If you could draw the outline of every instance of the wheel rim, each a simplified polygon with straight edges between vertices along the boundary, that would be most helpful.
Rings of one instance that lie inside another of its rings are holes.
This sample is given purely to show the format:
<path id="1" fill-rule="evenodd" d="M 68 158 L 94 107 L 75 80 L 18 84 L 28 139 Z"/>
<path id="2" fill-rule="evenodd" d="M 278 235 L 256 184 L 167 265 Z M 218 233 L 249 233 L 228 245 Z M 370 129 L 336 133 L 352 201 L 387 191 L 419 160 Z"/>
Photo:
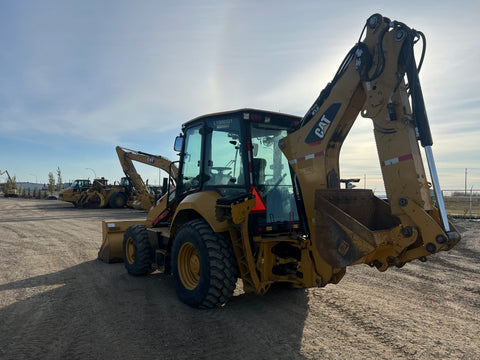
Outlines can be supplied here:
<path id="1" fill-rule="evenodd" d="M 120 196 L 118 196 L 115 200 L 116 206 L 119 207 L 123 206 L 123 198 Z"/>
<path id="2" fill-rule="evenodd" d="M 135 246 L 132 238 L 130 237 L 129 237 L 126 242 L 125 246 L 125 250 L 126 260 L 129 262 L 127 263 L 133 264 L 135 259 Z"/>
<path id="3" fill-rule="evenodd" d="M 187 242 L 182 245 L 179 252 L 178 257 L 178 271 L 180 279 L 183 284 L 187 289 L 191 290 L 195 289 L 198 285 L 200 281 L 201 268 L 200 259 L 197 251 L 195 247 L 192 243 Z"/>

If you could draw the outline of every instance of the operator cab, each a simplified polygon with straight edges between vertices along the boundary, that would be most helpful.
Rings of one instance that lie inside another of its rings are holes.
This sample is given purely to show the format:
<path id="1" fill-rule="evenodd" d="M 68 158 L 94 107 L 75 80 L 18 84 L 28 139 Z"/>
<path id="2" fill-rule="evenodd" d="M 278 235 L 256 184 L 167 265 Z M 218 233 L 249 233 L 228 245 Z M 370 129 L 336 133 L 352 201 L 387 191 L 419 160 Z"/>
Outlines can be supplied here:
<path id="1" fill-rule="evenodd" d="M 180 201 L 187 195 L 194 192 L 213 190 L 217 192 L 223 197 L 234 197 L 249 193 L 256 196 L 257 204 L 251 213 L 250 222 L 254 228 L 254 233 L 285 232 L 298 227 L 299 220 L 292 181 L 292 173 L 287 160 L 278 146 L 278 141 L 296 129 L 301 119 L 297 116 L 251 109 L 243 109 L 234 111 L 207 115 L 192 120 L 183 125 L 183 134 L 180 148 L 176 140 L 176 150 L 181 151 L 177 192 Z"/>
<path id="2" fill-rule="evenodd" d="M 78 179 L 71 184 L 70 188 L 73 188 L 75 192 L 80 192 L 86 190 L 87 190 L 90 188 L 91 184 L 90 180 Z"/>
<path id="3" fill-rule="evenodd" d="M 108 186 L 108 180 L 103 177 L 102 178 L 98 178 L 94 180 L 105 186 Z"/>
<path id="4" fill-rule="evenodd" d="M 134 188 L 134 187 L 133 183 L 129 177 L 122 177 L 120 181 L 120 186 L 124 187 L 126 192 L 129 194 L 133 192 Z"/>

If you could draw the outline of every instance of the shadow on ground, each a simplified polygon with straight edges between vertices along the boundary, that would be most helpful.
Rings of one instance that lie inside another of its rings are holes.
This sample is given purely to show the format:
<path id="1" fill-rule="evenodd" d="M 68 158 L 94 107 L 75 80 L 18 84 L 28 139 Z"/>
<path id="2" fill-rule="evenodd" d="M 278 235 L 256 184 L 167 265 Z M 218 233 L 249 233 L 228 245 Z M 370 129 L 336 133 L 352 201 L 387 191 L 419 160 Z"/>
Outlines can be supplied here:
<path id="1" fill-rule="evenodd" d="M 154 273 L 146 277 L 133 277 L 127 274 L 122 264 L 107 265 L 95 259 L 54 273 L 29 278 L 0 285 L 0 299 L 4 305 L 0 310 L 0 359 L 42 358 L 95 358 L 150 359 L 154 358 L 199 359 L 241 359 L 245 358 L 266 359 L 291 359 L 302 358 L 299 354 L 308 307 L 307 291 L 279 286 L 273 288 L 264 296 L 244 294 L 233 297 L 225 307 L 212 310 L 199 310 L 190 308 L 179 301 L 175 293 L 171 277 L 160 273 Z"/>

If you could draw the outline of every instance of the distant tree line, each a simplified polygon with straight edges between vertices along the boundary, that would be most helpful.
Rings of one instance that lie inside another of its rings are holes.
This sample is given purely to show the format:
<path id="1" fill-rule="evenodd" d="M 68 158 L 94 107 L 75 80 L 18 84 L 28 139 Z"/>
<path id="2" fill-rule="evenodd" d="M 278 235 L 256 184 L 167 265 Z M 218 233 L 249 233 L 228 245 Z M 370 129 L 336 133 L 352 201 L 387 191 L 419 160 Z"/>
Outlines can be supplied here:
<path id="1" fill-rule="evenodd" d="M 47 191 L 45 190 L 37 189 L 33 189 L 33 191 L 29 188 L 30 189 L 26 189 L 21 186 L 18 188 L 19 197 L 23 198 L 32 199 L 42 199 L 46 197 L 47 195 Z"/>
<path id="2" fill-rule="evenodd" d="M 8 179 L 5 185 L 6 190 L 14 189 L 18 190 L 19 197 L 25 198 L 29 198 L 40 199 L 45 198 L 48 194 L 52 195 L 56 191 L 61 192 L 63 187 L 61 171 L 58 166 L 56 172 L 57 177 L 56 181 L 53 172 L 49 172 L 48 177 L 48 185 L 46 189 L 33 189 L 33 192 L 30 188 L 26 189 L 21 186 L 21 185 L 17 188 L 17 183 L 15 175 L 11 179 Z"/>

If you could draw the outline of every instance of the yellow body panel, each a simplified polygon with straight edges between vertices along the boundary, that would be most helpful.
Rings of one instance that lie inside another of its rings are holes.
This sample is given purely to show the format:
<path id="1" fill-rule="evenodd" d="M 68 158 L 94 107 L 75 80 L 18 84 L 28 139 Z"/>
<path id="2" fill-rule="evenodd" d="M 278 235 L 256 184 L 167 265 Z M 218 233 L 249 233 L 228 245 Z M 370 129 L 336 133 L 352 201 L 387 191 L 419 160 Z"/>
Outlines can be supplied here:
<path id="1" fill-rule="evenodd" d="M 219 221 L 216 215 L 216 201 L 221 197 L 216 191 L 205 191 L 203 192 L 198 192 L 187 195 L 177 207 L 172 222 L 174 228 L 176 228 L 182 224 L 192 219 L 188 214 L 192 211 L 194 212 L 207 221 L 214 232 L 228 232 L 230 224 L 225 220 Z"/>

